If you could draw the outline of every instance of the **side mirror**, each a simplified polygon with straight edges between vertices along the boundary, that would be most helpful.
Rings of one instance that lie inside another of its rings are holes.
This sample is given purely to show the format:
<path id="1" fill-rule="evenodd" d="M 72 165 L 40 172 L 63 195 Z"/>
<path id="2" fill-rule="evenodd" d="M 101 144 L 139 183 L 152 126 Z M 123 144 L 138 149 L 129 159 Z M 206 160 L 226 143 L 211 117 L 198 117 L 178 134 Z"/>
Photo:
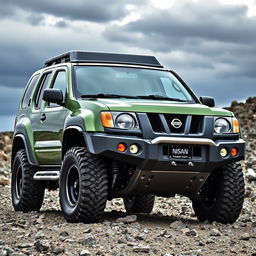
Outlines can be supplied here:
<path id="1" fill-rule="evenodd" d="M 63 101 L 64 99 L 62 91 L 59 89 L 45 89 L 43 95 L 43 100 L 47 102 L 59 104 L 57 105 L 63 105 L 64 103 Z"/>
<path id="2" fill-rule="evenodd" d="M 200 100 L 202 104 L 207 106 L 210 107 L 215 107 L 215 103 L 214 98 L 206 96 L 202 96 L 201 98 L 200 96 Z"/>

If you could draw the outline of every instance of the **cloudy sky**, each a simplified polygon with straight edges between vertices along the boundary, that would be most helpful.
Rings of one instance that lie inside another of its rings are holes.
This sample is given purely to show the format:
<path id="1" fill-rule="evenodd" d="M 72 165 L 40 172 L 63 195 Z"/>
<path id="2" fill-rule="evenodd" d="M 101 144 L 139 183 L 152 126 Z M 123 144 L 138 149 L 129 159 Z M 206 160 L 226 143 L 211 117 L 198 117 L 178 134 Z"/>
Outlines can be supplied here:
<path id="1" fill-rule="evenodd" d="M 250 96 L 256 96 L 256 0 L 163 0 L 75 0 L 71 1 L 55 0 L 7 0 L 0 0 L 0 130 L 12 130 L 14 118 L 23 89 L 31 74 L 43 65 L 44 61 L 49 58 L 63 52 L 76 49 L 90 51 L 99 51 L 155 55 L 161 63 L 177 72 L 191 87 L 199 95 L 205 95 L 214 96 L 218 106 L 228 106 L 232 100 L 244 100 Z"/>

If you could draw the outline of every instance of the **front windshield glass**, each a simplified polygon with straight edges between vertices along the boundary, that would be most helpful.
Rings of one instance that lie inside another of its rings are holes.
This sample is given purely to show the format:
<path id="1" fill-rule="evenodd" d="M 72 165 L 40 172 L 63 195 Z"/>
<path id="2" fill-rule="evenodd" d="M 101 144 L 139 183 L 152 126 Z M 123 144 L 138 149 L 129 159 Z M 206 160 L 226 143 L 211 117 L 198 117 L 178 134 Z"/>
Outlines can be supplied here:
<path id="1" fill-rule="evenodd" d="M 177 99 L 178 101 L 193 102 L 192 96 L 173 74 L 171 72 L 158 70 L 138 68 L 107 66 L 74 66 L 74 72 L 75 76 L 77 97 L 89 95 L 96 95 L 100 94 L 105 95 L 119 95 L 126 96 L 124 95 L 135 97 L 140 96 L 144 97 L 155 96 L 163 97 Z"/>

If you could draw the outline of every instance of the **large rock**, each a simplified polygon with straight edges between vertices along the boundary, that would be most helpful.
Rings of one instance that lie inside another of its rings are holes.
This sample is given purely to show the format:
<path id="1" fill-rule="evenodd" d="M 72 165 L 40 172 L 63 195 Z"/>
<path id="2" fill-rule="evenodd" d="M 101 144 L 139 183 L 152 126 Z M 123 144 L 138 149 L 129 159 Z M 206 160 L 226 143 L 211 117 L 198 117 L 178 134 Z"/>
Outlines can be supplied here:
<path id="1" fill-rule="evenodd" d="M 9 179 L 3 176 L 0 176 L 0 185 L 4 186 L 9 185 L 10 181 L 9 183 Z"/>
<path id="2" fill-rule="evenodd" d="M 0 161 L 8 161 L 8 156 L 4 151 L 0 151 Z"/>
<path id="3" fill-rule="evenodd" d="M 255 180 L 256 182 L 256 173 L 253 169 L 249 168 L 249 170 L 248 168 L 245 174 L 245 177 L 249 180 L 247 181 L 251 181 L 250 182 Z"/>

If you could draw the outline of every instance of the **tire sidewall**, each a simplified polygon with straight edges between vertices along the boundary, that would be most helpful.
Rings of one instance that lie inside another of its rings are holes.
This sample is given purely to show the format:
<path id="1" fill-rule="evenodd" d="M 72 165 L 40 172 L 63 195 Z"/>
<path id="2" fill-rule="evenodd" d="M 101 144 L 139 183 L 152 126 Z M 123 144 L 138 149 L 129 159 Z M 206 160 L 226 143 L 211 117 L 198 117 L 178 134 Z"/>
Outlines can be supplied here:
<path id="1" fill-rule="evenodd" d="M 14 208 L 19 207 L 19 205 L 22 199 L 22 189 L 20 192 L 20 196 L 18 199 L 17 194 L 17 177 L 19 165 L 21 167 L 22 175 L 22 182 L 24 182 L 24 171 L 23 162 L 20 156 L 19 152 L 18 152 L 15 157 L 12 168 L 11 188 L 12 201 Z"/>
<path id="2" fill-rule="evenodd" d="M 240 164 L 229 164 L 218 168 L 218 178 L 216 184 L 215 190 L 217 191 L 216 197 L 216 201 L 209 206 L 205 204 L 205 202 L 199 199 L 193 202 L 193 207 L 195 211 L 197 218 L 201 221 L 207 220 L 220 222 L 225 224 L 230 223 L 230 224 L 234 223 L 239 216 L 241 212 L 244 199 L 244 180 L 242 170 Z"/>
<path id="3" fill-rule="evenodd" d="M 81 203 L 81 176 L 80 167 L 78 162 L 76 158 L 72 155 L 68 155 L 64 160 L 63 162 L 61 171 L 60 176 L 60 203 L 62 210 L 67 216 L 68 217 L 72 217 L 78 213 L 79 204 Z M 74 206 L 70 204 L 69 200 L 67 196 L 67 187 L 66 185 L 68 172 L 74 165 L 77 169 L 79 174 L 79 194 L 77 203 Z"/>

